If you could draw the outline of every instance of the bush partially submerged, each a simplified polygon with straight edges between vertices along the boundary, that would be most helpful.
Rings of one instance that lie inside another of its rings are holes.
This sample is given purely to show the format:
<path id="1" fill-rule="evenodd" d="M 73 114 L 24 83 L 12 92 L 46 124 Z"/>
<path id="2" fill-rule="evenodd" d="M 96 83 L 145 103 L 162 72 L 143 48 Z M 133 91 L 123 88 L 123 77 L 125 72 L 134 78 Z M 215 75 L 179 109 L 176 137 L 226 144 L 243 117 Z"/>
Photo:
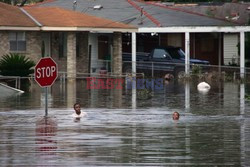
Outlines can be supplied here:
<path id="1" fill-rule="evenodd" d="M 28 76 L 33 73 L 34 73 L 34 70 L 31 68 L 35 66 L 35 62 L 32 60 L 31 60 L 23 55 L 16 53 L 10 53 L 3 56 L 0 61 L 0 75 L 7 76 L 22 76 L 20 77 Z"/>

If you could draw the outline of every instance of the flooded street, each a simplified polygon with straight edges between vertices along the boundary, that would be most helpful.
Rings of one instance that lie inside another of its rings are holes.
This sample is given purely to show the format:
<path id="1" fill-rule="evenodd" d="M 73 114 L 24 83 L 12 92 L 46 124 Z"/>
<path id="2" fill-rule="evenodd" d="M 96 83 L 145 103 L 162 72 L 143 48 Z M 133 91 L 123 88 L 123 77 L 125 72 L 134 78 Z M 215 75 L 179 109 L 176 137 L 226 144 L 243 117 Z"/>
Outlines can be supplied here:
<path id="1" fill-rule="evenodd" d="M 250 94 L 250 85 L 227 82 L 223 83 L 215 82 L 211 84 L 211 90 L 207 93 L 199 93 L 196 87 L 197 83 L 174 82 L 164 85 L 163 89 L 151 92 L 153 98 L 146 98 L 133 94 L 131 90 L 87 90 L 85 81 L 72 82 L 65 85 L 57 81 L 49 92 L 49 107 L 48 118 L 44 118 L 44 94 L 42 89 L 34 83 L 30 86 L 30 92 L 17 96 L 1 98 L 0 105 L 0 161 L 3 166 L 119 166 L 222 166 L 250 166 L 250 100 L 244 97 Z M 71 115 L 74 111 L 72 106 L 76 102 L 81 102 L 82 110 L 88 115 L 76 121 Z M 175 110 L 180 113 L 180 121 L 172 121 L 172 114 Z"/>

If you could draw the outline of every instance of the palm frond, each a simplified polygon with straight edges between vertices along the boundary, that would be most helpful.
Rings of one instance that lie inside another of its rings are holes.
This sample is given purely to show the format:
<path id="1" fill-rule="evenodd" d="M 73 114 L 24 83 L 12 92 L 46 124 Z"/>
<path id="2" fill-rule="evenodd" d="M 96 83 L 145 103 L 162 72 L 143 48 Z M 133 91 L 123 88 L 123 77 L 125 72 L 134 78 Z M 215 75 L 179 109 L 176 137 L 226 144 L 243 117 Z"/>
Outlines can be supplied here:
<path id="1" fill-rule="evenodd" d="M 33 73 L 33 69 L 31 69 L 35 66 L 35 62 L 29 58 L 24 55 L 16 53 L 8 53 L 10 54 L 3 55 L 0 61 L 0 74 L 6 76 L 27 76 Z"/>

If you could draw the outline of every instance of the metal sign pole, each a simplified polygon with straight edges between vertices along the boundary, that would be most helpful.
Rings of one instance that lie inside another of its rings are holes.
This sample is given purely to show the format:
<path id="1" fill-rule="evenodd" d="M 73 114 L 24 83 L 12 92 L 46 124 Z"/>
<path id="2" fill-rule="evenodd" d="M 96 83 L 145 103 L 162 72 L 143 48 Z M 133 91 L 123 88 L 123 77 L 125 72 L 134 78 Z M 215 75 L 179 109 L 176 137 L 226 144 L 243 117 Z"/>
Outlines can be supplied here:
<path id="1" fill-rule="evenodd" d="M 48 87 L 45 87 L 45 117 L 49 116 L 48 115 Z"/>

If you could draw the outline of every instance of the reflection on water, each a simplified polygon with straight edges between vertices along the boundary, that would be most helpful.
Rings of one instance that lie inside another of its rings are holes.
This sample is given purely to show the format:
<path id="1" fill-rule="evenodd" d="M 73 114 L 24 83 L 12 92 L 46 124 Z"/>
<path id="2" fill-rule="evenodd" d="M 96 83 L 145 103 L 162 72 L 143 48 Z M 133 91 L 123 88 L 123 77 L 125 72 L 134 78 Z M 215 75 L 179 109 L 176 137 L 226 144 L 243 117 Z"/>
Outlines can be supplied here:
<path id="1" fill-rule="evenodd" d="M 73 107 L 73 106 L 76 102 L 76 80 L 72 79 L 68 79 L 70 80 L 67 80 L 67 107 Z"/>
<path id="2" fill-rule="evenodd" d="M 172 82 L 167 84 L 164 89 L 154 91 L 151 99 L 142 100 L 136 98 L 136 90 L 86 90 L 86 83 L 81 80 L 63 87 L 58 81 L 50 90 L 51 95 L 49 113 L 49 117 L 44 117 L 44 106 L 41 102 L 43 91 L 34 84 L 32 91 L 18 97 L 6 98 L 0 102 L 0 161 L 3 166 L 98 166 L 182 166 L 186 165 L 193 166 L 248 166 L 250 162 L 250 128 L 249 101 L 243 97 L 249 93 L 249 85 L 245 85 L 233 83 L 212 83 L 210 91 L 206 94 L 199 93 L 196 87 L 197 83 Z M 87 115 L 76 122 L 72 117 L 74 101 L 80 101 L 83 110 Z M 175 110 L 181 114 L 179 121 L 172 121 L 172 114 Z"/>
<path id="3" fill-rule="evenodd" d="M 56 137 L 57 129 L 57 125 L 56 120 L 50 117 L 41 117 L 43 118 L 39 118 L 36 122 L 36 136 L 35 143 L 36 151 L 35 149 L 37 159 L 37 163 L 46 165 L 47 163 L 48 165 L 48 161 L 52 161 L 55 158 L 57 158 L 57 141 Z"/>
<path id="4" fill-rule="evenodd" d="M 44 152 L 51 152 L 56 151 L 57 147 L 56 145 L 57 143 L 55 139 L 54 141 L 54 137 L 56 136 L 57 127 L 57 125 L 56 121 L 49 117 L 43 117 L 42 119 L 38 119 L 36 123 L 36 144 L 39 151 Z"/>

